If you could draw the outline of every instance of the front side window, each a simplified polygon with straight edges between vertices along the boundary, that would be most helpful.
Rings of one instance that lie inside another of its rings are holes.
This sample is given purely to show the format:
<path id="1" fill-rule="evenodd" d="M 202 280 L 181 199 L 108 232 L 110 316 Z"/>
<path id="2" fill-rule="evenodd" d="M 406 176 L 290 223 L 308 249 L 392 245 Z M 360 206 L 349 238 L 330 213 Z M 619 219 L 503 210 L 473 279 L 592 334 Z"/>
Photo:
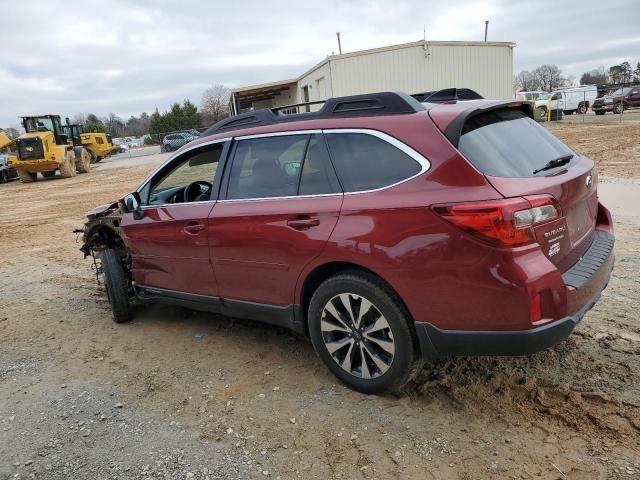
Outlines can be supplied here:
<path id="1" fill-rule="evenodd" d="M 226 199 L 247 199 L 295 196 L 297 192 L 300 174 L 305 153 L 309 139 L 309 135 L 287 135 L 240 140 L 237 145 L 229 177 Z"/>
<path id="2" fill-rule="evenodd" d="M 210 200 L 215 176 L 223 148 L 222 143 L 186 153 L 180 156 L 168 172 L 160 172 L 159 178 L 152 181 L 147 204 L 152 205 L 205 201 Z M 144 195 L 141 195 L 144 204 Z"/>
<path id="3" fill-rule="evenodd" d="M 315 134 L 310 137 L 302 169 L 299 188 L 298 191 L 299 195 L 323 195 L 335 193 L 340 193 L 341 189 L 331 163 L 325 142 L 320 134 Z"/>
<path id="4" fill-rule="evenodd" d="M 396 184 L 420 173 L 422 166 L 413 158 L 398 148 L 386 141 L 373 135 L 362 133 L 332 133 L 326 132 L 326 137 L 332 159 L 340 182 L 345 192 L 355 192 L 373 190 Z"/>

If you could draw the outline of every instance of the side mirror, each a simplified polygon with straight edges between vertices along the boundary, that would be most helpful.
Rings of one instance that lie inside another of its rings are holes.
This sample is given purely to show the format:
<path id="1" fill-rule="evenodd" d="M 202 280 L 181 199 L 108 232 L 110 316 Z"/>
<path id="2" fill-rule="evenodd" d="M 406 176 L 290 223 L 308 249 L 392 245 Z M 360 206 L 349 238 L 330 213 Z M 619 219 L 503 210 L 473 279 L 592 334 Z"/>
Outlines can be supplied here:
<path id="1" fill-rule="evenodd" d="M 120 202 L 120 206 L 121 210 L 125 213 L 132 213 L 135 220 L 139 220 L 144 217 L 144 213 L 141 207 L 141 201 L 139 192 L 132 192 L 132 193 L 125 195 Z"/>

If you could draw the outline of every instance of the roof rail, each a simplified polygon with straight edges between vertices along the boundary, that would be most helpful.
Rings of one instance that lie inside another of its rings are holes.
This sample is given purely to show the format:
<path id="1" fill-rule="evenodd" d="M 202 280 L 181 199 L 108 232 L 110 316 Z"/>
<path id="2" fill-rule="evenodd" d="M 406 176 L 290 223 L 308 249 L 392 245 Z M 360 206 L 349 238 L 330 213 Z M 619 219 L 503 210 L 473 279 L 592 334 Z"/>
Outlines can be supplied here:
<path id="1" fill-rule="evenodd" d="M 426 109 L 423 105 L 415 99 L 403 92 L 379 92 L 368 94 L 330 98 L 325 101 L 308 102 L 269 109 L 255 110 L 222 120 L 208 128 L 201 136 L 206 136 L 225 131 L 275 124 L 293 121 L 341 117 L 416 113 Z M 283 110 L 314 105 L 323 104 L 322 108 L 314 112 L 292 113 L 282 113 Z"/>
<path id="2" fill-rule="evenodd" d="M 466 88 L 448 88 L 435 91 L 426 92 L 414 94 L 411 96 L 420 102 L 443 102 L 463 100 L 470 100 L 483 99 L 483 97 L 472 89 Z"/>

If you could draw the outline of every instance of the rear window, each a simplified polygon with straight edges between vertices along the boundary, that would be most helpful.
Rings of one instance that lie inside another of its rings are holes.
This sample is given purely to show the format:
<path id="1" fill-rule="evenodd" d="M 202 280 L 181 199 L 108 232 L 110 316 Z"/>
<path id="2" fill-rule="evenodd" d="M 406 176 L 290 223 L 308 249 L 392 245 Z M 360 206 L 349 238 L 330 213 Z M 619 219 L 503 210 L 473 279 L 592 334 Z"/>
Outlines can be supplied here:
<path id="1" fill-rule="evenodd" d="M 574 153 L 571 149 L 551 134 L 544 128 L 520 110 L 504 109 L 488 112 L 471 118 L 464 126 L 458 147 L 461 153 L 479 170 L 487 175 L 503 177 L 532 177 L 534 171 L 541 168 L 550 161 Z M 536 174 L 541 175 L 549 174 L 549 170 Z"/>

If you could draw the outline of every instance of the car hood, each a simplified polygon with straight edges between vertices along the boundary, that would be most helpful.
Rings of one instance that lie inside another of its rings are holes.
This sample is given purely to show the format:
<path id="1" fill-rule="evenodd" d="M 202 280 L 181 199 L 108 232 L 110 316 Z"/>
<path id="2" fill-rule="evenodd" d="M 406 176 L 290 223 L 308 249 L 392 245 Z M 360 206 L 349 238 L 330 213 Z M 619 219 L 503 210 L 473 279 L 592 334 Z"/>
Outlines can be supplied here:
<path id="1" fill-rule="evenodd" d="M 112 210 L 118 207 L 118 201 L 108 203 L 97 207 L 93 209 L 86 212 L 85 216 L 91 219 L 92 218 L 103 216 Z"/>

